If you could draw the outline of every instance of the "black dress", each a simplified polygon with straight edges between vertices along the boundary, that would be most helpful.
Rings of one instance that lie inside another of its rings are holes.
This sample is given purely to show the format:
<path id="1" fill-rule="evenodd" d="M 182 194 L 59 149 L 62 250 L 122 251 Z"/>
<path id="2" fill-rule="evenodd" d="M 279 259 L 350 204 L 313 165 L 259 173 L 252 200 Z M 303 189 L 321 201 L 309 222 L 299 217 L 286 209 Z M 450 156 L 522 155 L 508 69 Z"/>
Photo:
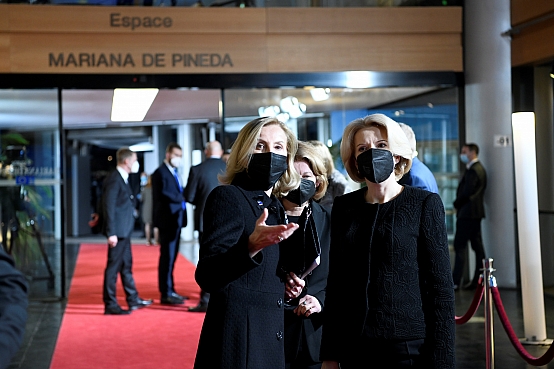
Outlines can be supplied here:
<path id="1" fill-rule="evenodd" d="M 310 275 L 305 278 L 306 284 L 305 290 L 307 294 L 315 297 L 319 302 L 322 308 L 322 312 L 313 314 L 308 317 L 296 315 L 293 311 L 298 305 L 299 299 L 294 299 L 285 310 L 285 358 L 287 365 L 292 365 L 292 368 L 305 367 L 318 367 L 316 364 L 320 363 L 319 356 L 325 300 L 329 264 L 330 230 L 331 217 L 328 209 L 315 202 L 311 201 L 312 216 L 314 220 L 321 248 L 320 265 L 315 268 Z M 289 217 L 289 221 L 296 222 L 296 217 Z"/>

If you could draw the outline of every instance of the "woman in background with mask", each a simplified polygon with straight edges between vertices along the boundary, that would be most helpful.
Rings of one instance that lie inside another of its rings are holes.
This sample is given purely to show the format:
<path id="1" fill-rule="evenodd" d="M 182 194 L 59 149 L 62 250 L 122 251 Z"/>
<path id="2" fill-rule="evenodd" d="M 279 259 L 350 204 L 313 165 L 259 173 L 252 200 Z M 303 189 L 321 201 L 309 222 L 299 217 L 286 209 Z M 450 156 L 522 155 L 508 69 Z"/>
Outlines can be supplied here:
<path id="1" fill-rule="evenodd" d="M 285 307 L 285 360 L 287 369 L 321 369 L 321 362 L 319 358 L 321 339 L 322 311 L 324 305 L 328 271 L 330 238 L 330 211 L 315 201 L 323 197 L 327 188 L 327 175 L 323 161 L 313 146 L 305 142 L 300 142 L 295 158 L 294 167 L 302 179 L 299 187 L 285 195 L 276 189 L 289 220 L 299 225 L 299 229 L 290 237 L 281 243 L 282 253 L 282 265 L 286 271 L 292 267 L 287 268 L 286 260 L 293 259 L 303 261 L 293 269 L 296 274 L 306 274 L 314 259 L 314 249 L 320 250 L 319 265 L 304 278 L 306 285 L 304 290 L 306 294 L 287 303 Z"/>
<path id="2" fill-rule="evenodd" d="M 455 325 L 454 318 L 454 296 L 443 204 L 438 194 L 396 183 L 411 166 L 412 151 L 406 137 L 397 122 L 379 113 L 352 121 L 344 130 L 341 148 L 341 157 L 350 177 L 357 182 L 364 182 L 368 186 L 335 199 L 332 214 L 332 231 L 330 262 L 321 352 L 323 369 L 340 369 L 363 368 L 424 368 L 449 369 L 455 367 L 454 352 Z"/>
<path id="3" fill-rule="evenodd" d="M 195 278 L 202 290 L 210 293 L 210 302 L 203 324 L 194 369 L 239 368 L 262 369 L 272 368 L 284 369 L 284 319 L 283 315 L 285 299 L 297 297 L 305 283 L 292 273 L 283 278 L 278 269 L 280 253 L 278 243 L 289 237 L 298 228 L 297 224 L 288 222 L 283 208 L 272 192 L 275 185 L 287 192 L 299 186 L 300 179 L 293 166 L 294 155 L 297 149 L 297 140 L 288 127 L 274 118 L 260 118 L 247 123 L 241 130 L 232 148 L 225 175 L 219 178 L 224 185 L 215 188 L 208 197 L 203 216 L 204 231 L 200 246 L 199 257 Z"/>

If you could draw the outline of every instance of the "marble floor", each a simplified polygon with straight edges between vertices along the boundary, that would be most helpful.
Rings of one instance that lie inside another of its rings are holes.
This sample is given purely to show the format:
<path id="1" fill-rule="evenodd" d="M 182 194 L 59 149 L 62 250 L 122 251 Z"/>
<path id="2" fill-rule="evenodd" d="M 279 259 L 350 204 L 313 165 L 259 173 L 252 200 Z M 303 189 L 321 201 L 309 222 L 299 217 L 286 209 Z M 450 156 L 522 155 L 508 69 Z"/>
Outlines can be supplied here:
<path id="1" fill-rule="evenodd" d="M 8 369 L 49 369 L 59 329 L 63 316 L 66 303 L 65 299 L 51 297 L 46 293 L 47 283 L 43 281 L 36 281 L 31 284 L 31 290 L 26 331 L 23 344 L 14 358 Z M 487 368 L 486 361 L 484 321 L 484 308 L 482 303 L 475 315 L 467 324 L 457 326 L 456 335 L 456 369 L 466 369 Z M 529 369 L 538 367 L 527 364 L 512 345 L 495 311 L 494 334 L 494 367 L 505 369 Z M 523 336 L 524 325 L 520 290 L 514 289 L 500 289 L 500 295 L 511 324 L 516 334 Z M 104 242 L 103 237 L 92 237 L 90 238 L 70 239 L 66 240 L 66 282 L 69 287 L 79 247 L 80 242 Z M 544 295 L 547 338 L 554 338 L 554 288 L 547 288 Z M 470 306 L 474 291 L 456 291 L 456 315 L 460 316 L 464 314 Z M 181 242 L 181 253 L 195 264 L 198 257 L 198 246 L 193 242 Z M 539 358 L 550 346 L 531 345 L 523 346 L 532 355 Z M 547 369 L 554 369 L 554 360 L 547 365 L 538 368 Z M 59 265 L 53 265 L 53 269 L 59 271 Z M 142 241 L 138 237 L 136 242 Z"/>

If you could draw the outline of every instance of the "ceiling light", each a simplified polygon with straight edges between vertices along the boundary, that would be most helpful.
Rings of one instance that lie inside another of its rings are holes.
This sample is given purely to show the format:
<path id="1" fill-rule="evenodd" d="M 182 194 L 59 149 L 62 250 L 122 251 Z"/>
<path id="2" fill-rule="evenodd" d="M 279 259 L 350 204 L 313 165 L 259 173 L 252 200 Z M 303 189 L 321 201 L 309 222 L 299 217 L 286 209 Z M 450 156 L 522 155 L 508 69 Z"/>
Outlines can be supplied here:
<path id="1" fill-rule="evenodd" d="M 145 142 L 137 143 L 137 144 L 129 146 L 129 149 L 134 152 L 141 152 L 148 151 L 152 151 L 154 150 L 154 146 L 151 142 L 147 141 Z"/>
<path id="2" fill-rule="evenodd" d="M 260 107 L 258 110 L 258 112 L 260 117 L 276 117 L 280 112 L 280 110 L 278 106 L 273 105 L 271 106 Z"/>
<path id="3" fill-rule="evenodd" d="M 309 90 L 313 100 L 316 101 L 323 101 L 328 99 L 329 97 L 330 89 L 328 88 L 313 88 Z"/>
<path id="4" fill-rule="evenodd" d="M 283 112 L 288 113 L 291 118 L 297 118 L 303 115 L 306 111 L 306 105 L 299 102 L 297 98 L 292 96 L 284 97 L 280 102 L 280 107 Z"/>
<path id="5" fill-rule="evenodd" d="M 118 88 L 114 89 L 111 116 L 111 121 L 124 122 L 130 122 L 143 121 L 149 109 L 157 95 L 159 90 L 154 88 L 142 89 L 122 89 Z"/>

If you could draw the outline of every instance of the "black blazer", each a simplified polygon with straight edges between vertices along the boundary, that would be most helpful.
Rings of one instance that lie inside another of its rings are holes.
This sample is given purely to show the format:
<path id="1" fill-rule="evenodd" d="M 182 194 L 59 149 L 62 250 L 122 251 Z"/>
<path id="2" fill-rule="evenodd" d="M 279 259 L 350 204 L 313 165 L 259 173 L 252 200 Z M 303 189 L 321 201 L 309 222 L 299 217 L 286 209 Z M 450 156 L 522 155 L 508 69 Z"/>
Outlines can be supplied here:
<path id="1" fill-rule="evenodd" d="M 457 218 L 474 219 L 481 219 L 485 217 L 484 202 L 484 195 L 487 183 L 487 178 L 485 169 L 479 160 L 477 161 L 465 172 L 457 188 L 457 197 L 454 202 L 454 206 L 457 210 Z"/>
<path id="2" fill-rule="evenodd" d="M 203 232 L 203 227 L 202 216 L 207 198 L 211 191 L 220 184 L 217 175 L 225 173 L 226 165 L 224 161 L 218 158 L 209 158 L 200 164 L 190 168 L 188 180 L 187 184 L 184 190 L 184 194 L 187 202 L 195 205 L 194 216 L 194 229 L 200 232 Z"/>
<path id="3" fill-rule="evenodd" d="M 115 235 L 119 238 L 126 238 L 130 237 L 134 228 L 135 220 L 133 214 L 135 207 L 135 198 L 132 193 L 131 187 L 126 183 L 118 170 L 114 170 L 104 181 L 104 185 L 102 201 L 103 215 L 103 234 L 107 237 Z"/>
<path id="4" fill-rule="evenodd" d="M 365 188 L 335 198 L 332 215 L 330 262 L 324 318 L 321 352 L 321 360 L 342 361 L 360 352 L 353 353 L 363 335 L 378 339 L 402 340 L 425 339 L 422 367 L 429 369 L 453 369 L 455 348 L 454 294 L 443 203 L 438 194 L 408 186 L 394 199 L 384 204 L 370 204 L 365 202 Z"/>
<path id="5" fill-rule="evenodd" d="M 316 227 L 321 248 L 320 263 L 306 278 L 306 293 L 318 299 L 322 308 L 322 312 L 310 315 L 309 317 L 299 317 L 290 309 L 285 310 L 285 347 L 287 360 L 296 357 L 300 347 L 307 353 L 313 362 L 319 362 L 319 358 L 324 310 L 327 284 L 327 278 L 329 270 L 329 261 L 330 239 L 331 215 L 330 210 L 311 200 L 312 214 Z M 298 306 L 298 299 L 295 299 L 295 307 Z"/>
<path id="6" fill-rule="evenodd" d="M 186 227 L 187 223 L 187 219 L 186 208 L 184 211 L 182 224 L 178 224 L 178 220 L 182 207 L 182 201 L 184 201 L 183 193 L 179 190 L 179 186 L 173 175 L 164 161 L 156 170 L 152 175 L 153 213 L 153 226 L 157 227 L 161 230 L 174 230 L 181 227 Z"/>
<path id="7" fill-rule="evenodd" d="M 223 185 L 215 188 L 208 197 L 204 214 L 204 231 L 200 246 L 199 259 L 195 275 L 196 280 L 202 290 L 210 293 L 210 301 L 201 332 L 194 369 L 234 369 L 238 368 L 261 369 L 284 369 L 284 299 L 285 287 L 278 274 L 279 246 L 273 245 L 265 248 L 252 259 L 248 252 L 248 237 L 254 231 L 256 221 L 266 207 L 270 210 L 266 224 L 271 225 L 282 223 L 284 216 L 284 211 L 280 203 L 274 196 L 270 198 L 261 191 L 250 191 L 234 185 Z M 234 183 L 240 181 L 236 177 Z"/>

